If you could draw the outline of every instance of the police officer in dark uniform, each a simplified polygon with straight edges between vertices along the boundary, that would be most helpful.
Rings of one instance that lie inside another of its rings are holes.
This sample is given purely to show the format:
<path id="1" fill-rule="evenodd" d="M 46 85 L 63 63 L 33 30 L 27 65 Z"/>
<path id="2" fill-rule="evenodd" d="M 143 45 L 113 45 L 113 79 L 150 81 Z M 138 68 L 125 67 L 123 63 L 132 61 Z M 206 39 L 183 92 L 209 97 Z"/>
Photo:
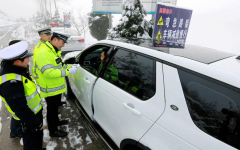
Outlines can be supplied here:
<path id="1" fill-rule="evenodd" d="M 10 129 L 11 130 L 10 133 L 10 138 L 18 138 L 22 137 L 22 132 L 15 127 L 15 124 L 19 124 L 18 121 L 19 120 L 15 120 L 12 116 L 11 120 Z M 9 46 L 14 44 L 20 42 L 20 40 L 13 40 L 9 42 Z M 1 62 L 4 63 L 4 62 L 5 61 Z"/>
<path id="2" fill-rule="evenodd" d="M 28 45 L 26 41 L 22 41 L 15 44 L 9 46 L 1 50 L 0 51 L 0 58 L 3 59 L 2 68 L 0 75 L 0 96 L 6 107 L 11 114 L 14 120 L 19 120 L 13 123 L 18 130 L 22 130 L 22 134 L 24 146 L 24 150 L 43 150 L 42 146 L 43 140 L 43 131 L 44 127 L 43 125 L 42 106 L 40 102 L 40 97 L 37 92 L 37 88 L 30 75 L 27 68 L 29 62 L 29 58 L 33 55 L 27 52 Z"/>

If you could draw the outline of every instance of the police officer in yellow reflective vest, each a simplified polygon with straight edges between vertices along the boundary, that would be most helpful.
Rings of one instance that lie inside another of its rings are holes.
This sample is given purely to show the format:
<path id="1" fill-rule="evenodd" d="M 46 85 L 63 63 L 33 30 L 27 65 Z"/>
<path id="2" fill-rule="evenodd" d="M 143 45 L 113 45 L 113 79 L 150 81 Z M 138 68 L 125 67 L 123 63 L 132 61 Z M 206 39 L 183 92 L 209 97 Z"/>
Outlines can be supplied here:
<path id="1" fill-rule="evenodd" d="M 40 102 L 40 97 L 37 92 L 37 88 L 27 69 L 27 66 L 29 62 L 29 57 L 33 55 L 27 52 L 28 45 L 29 44 L 25 41 L 20 42 L 16 43 L 5 48 L 0 51 L 0 58 L 3 59 L 2 69 L 0 73 L 0 96 L 5 105 L 7 109 L 12 115 L 13 118 L 18 121 L 14 124 L 18 130 L 22 130 L 22 134 L 24 147 L 24 150 L 42 150 L 43 135 L 43 131 L 44 127 L 43 125 L 42 106 Z"/>
<path id="2" fill-rule="evenodd" d="M 40 50 L 44 47 L 46 46 L 46 42 L 49 41 L 50 41 L 51 37 L 51 27 L 44 27 L 46 28 L 42 28 L 38 30 L 37 31 L 40 37 L 40 41 L 39 42 L 35 47 L 33 55 L 33 64 L 32 73 L 35 80 L 38 85 L 38 76 L 36 72 L 36 71 L 38 67 L 36 63 L 36 60 L 35 59 L 38 52 Z"/>
<path id="3" fill-rule="evenodd" d="M 59 121 L 58 114 L 58 105 L 60 100 L 61 102 L 61 94 L 65 92 L 66 90 L 65 76 L 68 76 L 69 74 L 73 74 L 76 72 L 77 68 L 71 68 L 71 65 L 65 65 L 62 61 L 61 53 L 61 49 L 67 41 L 70 36 L 66 34 L 58 32 L 53 32 L 53 34 L 51 38 L 51 42 L 46 42 L 46 46 L 37 53 L 36 58 L 36 62 L 38 66 L 37 73 L 39 77 L 39 82 L 40 92 L 41 98 L 45 98 L 45 99 L 47 103 L 47 117 L 48 127 L 50 134 L 51 137 L 63 137 L 67 135 L 67 133 L 58 129 L 57 126 L 61 125 L 65 125 L 69 122 L 66 120 Z"/>

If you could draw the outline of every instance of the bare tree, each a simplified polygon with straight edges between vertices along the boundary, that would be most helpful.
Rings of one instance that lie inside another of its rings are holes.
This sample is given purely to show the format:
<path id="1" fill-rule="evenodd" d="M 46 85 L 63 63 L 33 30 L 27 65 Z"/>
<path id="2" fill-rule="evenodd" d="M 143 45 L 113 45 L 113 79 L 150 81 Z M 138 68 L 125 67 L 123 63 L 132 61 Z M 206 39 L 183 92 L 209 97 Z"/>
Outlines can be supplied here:
<path id="1" fill-rule="evenodd" d="M 88 27 L 88 15 L 83 13 L 82 12 L 80 8 L 77 10 L 77 14 L 73 9 L 70 14 L 71 14 L 70 16 L 70 20 L 71 24 L 77 31 L 79 36 L 83 34 L 84 34 L 84 38 L 85 36 L 86 30 L 87 32 L 89 28 Z"/>

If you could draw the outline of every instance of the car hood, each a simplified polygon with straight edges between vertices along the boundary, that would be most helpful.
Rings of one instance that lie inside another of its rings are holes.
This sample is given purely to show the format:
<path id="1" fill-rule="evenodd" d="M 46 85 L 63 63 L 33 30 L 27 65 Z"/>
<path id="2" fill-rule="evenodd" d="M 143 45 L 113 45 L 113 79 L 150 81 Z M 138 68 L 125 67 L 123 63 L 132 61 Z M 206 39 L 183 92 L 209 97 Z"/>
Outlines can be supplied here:
<path id="1" fill-rule="evenodd" d="M 63 62 L 66 60 L 74 57 L 81 53 L 83 51 L 73 51 L 75 52 L 70 52 L 65 55 L 63 59 Z"/>

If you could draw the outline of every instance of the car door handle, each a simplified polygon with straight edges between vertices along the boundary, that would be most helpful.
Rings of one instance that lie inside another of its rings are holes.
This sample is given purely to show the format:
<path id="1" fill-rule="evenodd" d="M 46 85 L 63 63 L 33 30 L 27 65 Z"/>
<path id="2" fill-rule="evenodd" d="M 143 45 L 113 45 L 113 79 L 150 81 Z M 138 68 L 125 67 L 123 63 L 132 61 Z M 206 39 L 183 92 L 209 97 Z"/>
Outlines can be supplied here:
<path id="1" fill-rule="evenodd" d="M 127 103 L 123 103 L 123 104 L 125 107 L 126 108 L 132 112 L 133 113 L 141 117 L 142 115 L 139 111 L 135 109 L 133 105 L 131 103 L 125 104 Z"/>
<path id="2" fill-rule="evenodd" d="M 85 82 L 88 82 L 86 83 L 90 84 L 90 82 L 86 76 L 85 78 L 83 78 Z"/>

